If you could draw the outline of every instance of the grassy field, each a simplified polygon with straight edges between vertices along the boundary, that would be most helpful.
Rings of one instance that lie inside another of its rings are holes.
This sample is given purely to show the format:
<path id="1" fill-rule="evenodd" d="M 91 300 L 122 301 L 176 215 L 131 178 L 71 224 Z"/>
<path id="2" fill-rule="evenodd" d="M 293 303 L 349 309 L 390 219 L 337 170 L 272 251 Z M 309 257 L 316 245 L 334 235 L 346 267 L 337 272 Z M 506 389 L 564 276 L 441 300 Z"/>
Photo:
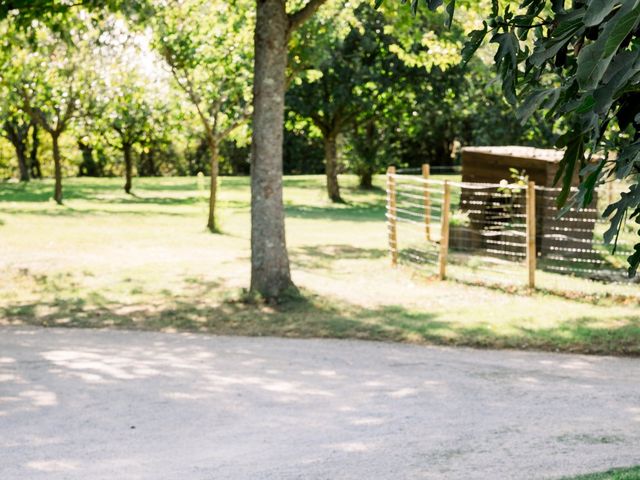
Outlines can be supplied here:
<path id="1" fill-rule="evenodd" d="M 286 177 L 287 235 L 294 279 L 304 297 L 278 306 L 244 302 L 242 291 L 249 282 L 249 191 L 247 178 L 222 178 L 220 192 L 221 234 L 211 234 L 205 229 L 207 190 L 194 178 L 151 178 L 134 180 L 134 197 L 123 193 L 120 179 L 65 179 L 65 206 L 59 207 L 50 201 L 52 182 L 0 183 L 0 324 L 27 324 L 76 327 L 107 327 L 230 334 L 352 338 L 485 347 L 537 349 L 577 352 L 640 355 L 640 309 L 636 296 L 618 295 L 589 282 L 589 294 L 558 295 L 550 291 L 531 294 L 454 282 L 438 282 L 416 277 L 409 268 L 390 269 L 386 251 L 386 229 L 384 223 L 384 191 L 361 192 L 355 188 L 355 177 L 342 176 L 346 205 L 332 205 L 324 200 L 323 178 L 319 176 Z"/>

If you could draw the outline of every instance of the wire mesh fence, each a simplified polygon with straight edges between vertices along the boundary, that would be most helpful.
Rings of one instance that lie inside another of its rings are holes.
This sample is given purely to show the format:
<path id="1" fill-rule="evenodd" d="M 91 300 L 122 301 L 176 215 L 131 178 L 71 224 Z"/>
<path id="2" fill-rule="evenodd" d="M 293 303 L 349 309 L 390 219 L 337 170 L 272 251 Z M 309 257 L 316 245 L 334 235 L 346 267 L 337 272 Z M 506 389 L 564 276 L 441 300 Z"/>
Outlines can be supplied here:
<path id="1" fill-rule="evenodd" d="M 391 169 L 387 176 L 387 221 L 392 262 L 407 264 L 429 276 L 445 277 L 474 283 L 522 286 L 536 284 L 543 288 L 567 287 L 567 277 L 609 283 L 629 281 L 626 272 L 626 260 L 633 250 L 633 238 L 623 233 L 615 250 L 605 244 L 603 236 L 609 224 L 598 215 L 602 210 L 597 201 L 610 203 L 625 187 L 621 184 L 600 193 L 592 207 L 581 209 L 571 208 L 561 216 L 555 204 L 559 189 L 503 182 L 499 184 L 469 183 L 430 178 L 428 167 L 418 176 L 412 171 L 399 173 Z M 585 286 L 576 282 L 574 286 L 579 290 Z"/>

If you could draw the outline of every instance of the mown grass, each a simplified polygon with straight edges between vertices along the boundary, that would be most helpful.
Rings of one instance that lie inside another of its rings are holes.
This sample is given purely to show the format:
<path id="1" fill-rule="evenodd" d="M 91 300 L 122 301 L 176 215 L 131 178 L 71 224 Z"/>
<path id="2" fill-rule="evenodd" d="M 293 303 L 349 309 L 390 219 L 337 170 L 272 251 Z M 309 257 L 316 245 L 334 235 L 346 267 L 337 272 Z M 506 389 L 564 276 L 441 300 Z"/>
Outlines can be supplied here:
<path id="1" fill-rule="evenodd" d="M 640 467 L 632 467 L 630 468 L 616 469 L 610 470 L 606 472 L 583 475 L 564 479 L 565 480 L 640 480 Z"/>
<path id="2" fill-rule="evenodd" d="M 387 257 L 383 190 L 359 191 L 352 176 L 341 177 L 347 205 L 332 205 L 325 200 L 322 176 L 285 177 L 287 236 L 294 280 L 301 288 L 302 296 L 275 306 L 247 300 L 243 292 L 249 281 L 249 179 L 223 177 L 220 190 L 220 214 L 222 234 L 211 234 L 205 229 L 207 201 L 206 182 L 191 178 L 151 178 L 134 180 L 134 196 L 123 194 L 121 179 L 65 179 L 65 205 L 58 207 L 50 201 L 52 182 L 32 182 L 27 185 L 0 183 L 0 324 L 25 324 L 74 327 L 104 327 L 227 334 L 349 338 L 483 347 L 539 349 L 575 352 L 640 355 L 640 311 L 637 300 L 626 292 L 618 297 L 598 284 L 588 283 L 588 295 L 576 294 L 561 296 L 552 291 L 528 292 L 454 282 L 439 282 L 417 277 L 408 269 L 391 270 Z"/>

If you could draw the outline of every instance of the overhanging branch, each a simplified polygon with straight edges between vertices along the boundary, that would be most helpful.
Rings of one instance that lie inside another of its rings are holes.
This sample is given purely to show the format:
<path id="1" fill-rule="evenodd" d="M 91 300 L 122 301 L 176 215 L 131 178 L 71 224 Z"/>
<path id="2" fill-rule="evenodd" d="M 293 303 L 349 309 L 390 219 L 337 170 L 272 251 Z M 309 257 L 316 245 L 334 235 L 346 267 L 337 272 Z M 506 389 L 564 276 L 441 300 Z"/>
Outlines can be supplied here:
<path id="1" fill-rule="evenodd" d="M 309 0 L 304 7 L 297 11 L 288 15 L 289 19 L 289 33 L 297 29 L 309 19 L 327 0 Z"/>

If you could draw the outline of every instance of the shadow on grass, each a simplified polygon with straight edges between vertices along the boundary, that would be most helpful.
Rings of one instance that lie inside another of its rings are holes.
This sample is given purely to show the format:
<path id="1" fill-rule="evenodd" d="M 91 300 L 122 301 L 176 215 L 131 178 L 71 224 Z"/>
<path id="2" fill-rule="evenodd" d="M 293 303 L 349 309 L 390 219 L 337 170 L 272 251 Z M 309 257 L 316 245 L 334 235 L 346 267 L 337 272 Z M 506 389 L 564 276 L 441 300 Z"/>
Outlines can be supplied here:
<path id="1" fill-rule="evenodd" d="M 185 282 L 185 288 L 178 294 L 165 290 L 155 293 L 140 292 L 140 296 L 133 295 L 126 301 L 116 301 L 98 292 L 78 292 L 64 296 L 45 286 L 42 291 L 53 295 L 50 301 L 17 302 L 0 308 L 0 324 L 23 324 L 56 327 L 101 328 L 105 327 L 141 330 L 199 332 L 224 335 L 268 336 L 307 338 L 344 338 L 490 348 L 513 348 L 597 354 L 640 355 L 640 319 L 635 315 L 617 319 L 615 327 L 602 327 L 599 319 L 585 317 L 567 321 L 555 328 L 536 328 L 512 327 L 509 334 L 497 333 L 489 322 L 465 324 L 438 319 L 437 313 L 425 311 L 411 311 L 400 305 L 390 305 L 367 308 L 304 291 L 304 297 L 277 305 L 243 302 L 239 291 L 231 292 L 220 283 L 193 278 Z"/>
<path id="2" fill-rule="evenodd" d="M 367 222 L 382 222 L 385 218 L 385 206 L 373 204 L 344 204 L 338 205 L 334 204 L 323 206 L 317 206 L 293 204 L 285 205 L 286 217 L 310 219 L 328 219 L 334 221 Z"/>
<path id="3" fill-rule="evenodd" d="M 289 254 L 290 258 L 295 265 L 304 268 L 314 269 L 331 268 L 331 261 L 342 260 L 367 260 L 378 259 L 384 257 L 388 254 L 386 250 L 382 249 L 368 248 L 360 248 L 349 245 L 341 244 L 335 245 L 325 245 L 297 247 L 289 250 Z"/>

